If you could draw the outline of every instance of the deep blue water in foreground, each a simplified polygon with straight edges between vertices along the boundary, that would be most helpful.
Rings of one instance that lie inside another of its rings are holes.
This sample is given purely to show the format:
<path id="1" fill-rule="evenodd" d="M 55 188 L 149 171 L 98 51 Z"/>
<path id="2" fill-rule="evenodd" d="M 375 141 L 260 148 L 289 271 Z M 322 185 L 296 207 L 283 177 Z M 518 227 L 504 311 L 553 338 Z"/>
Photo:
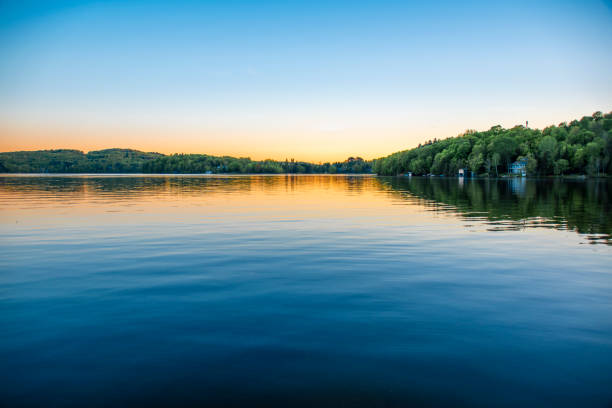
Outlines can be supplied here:
<path id="1" fill-rule="evenodd" d="M 71 406 L 329 406 L 610 407 L 612 403 L 612 187 L 604 181 L 410 179 L 332 176 L 238 176 L 234 177 L 144 176 L 69 176 L 5 177 L 0 177 L 0 407 Z"/>

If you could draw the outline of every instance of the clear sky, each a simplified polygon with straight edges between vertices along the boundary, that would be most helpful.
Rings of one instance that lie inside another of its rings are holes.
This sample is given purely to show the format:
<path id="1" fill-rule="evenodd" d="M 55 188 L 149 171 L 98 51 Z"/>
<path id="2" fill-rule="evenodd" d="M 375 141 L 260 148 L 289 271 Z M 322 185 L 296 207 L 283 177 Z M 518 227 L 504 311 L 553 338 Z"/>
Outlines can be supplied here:
<path id="1" fill-rule="evenodd" d="M 542 127 L 601 111 L 612 111 L 612 5 L 610 1 L 446 1 L 430 2 L 390 1 L 113 1 L 15 1 L 0 1 L 0 151 L 63 148 L 86 150 L 120 147 L 167 153 L 182 152 L 317 161 L 342 160 L 351 155 L 373 158 L 412 147 L 425 140 L 453 136 L 469 128 L 485 130 L 498 123 L 507 128 L 528 121 L 531 127 Z"/>

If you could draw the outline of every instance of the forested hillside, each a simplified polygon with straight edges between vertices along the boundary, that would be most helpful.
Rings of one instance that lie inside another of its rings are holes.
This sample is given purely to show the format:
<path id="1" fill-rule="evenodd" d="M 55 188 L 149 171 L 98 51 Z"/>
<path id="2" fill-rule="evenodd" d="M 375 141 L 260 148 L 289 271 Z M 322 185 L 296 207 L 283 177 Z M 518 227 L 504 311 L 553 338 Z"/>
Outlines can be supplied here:
<path id="1" fill-rule="evenodd" d="M 413 149 L 395 153 L 374 161 L 374 172 L 383 175 L 394 175 L 410 172 L 417 175 L 433 174 L 438 175 L 455 175 L 461 167 L 479 175 L 490 175 L 495 176 L 508 171 L 508 165 L 521 158 L 527 162 L 527 171 L 529 175 L 587 174 L 591 175 L 612 174 L 612 112 L 605 114 L 597 112 L 590 116 L 586 116 L 579 120 L 548 127 L 542 130 L 518 126 L 508 129 L 497 126 L 482 132 L 469 130 L 459 136 L 441 140 L 430 141 Z"/>

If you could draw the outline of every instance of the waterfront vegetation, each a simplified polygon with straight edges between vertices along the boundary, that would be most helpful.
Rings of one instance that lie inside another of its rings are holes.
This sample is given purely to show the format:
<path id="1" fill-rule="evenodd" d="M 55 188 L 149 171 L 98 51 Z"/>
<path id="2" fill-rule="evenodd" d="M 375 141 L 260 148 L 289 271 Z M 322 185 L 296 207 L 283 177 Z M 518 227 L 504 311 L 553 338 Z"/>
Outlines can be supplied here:
<path id="1" fill-rule="evenodd" d="M 282 173 L 310 174 L 315 173 L 376 173 L 380 175 L 398 175 L 410 172 L 415 175 L 456 175 L 461 168 L 474 175 L 486 177 L 496 177 L 507 173 L 512 162 L 519 160 L 526 163 L 526 174 L 532 176 L 564 175 L 573 174 L 596 176 L 612 174 L 612 113 L 596 112 L 591 116 L 539 130 L 517 125 L 509 130 L 497 125 L 486 131 L 469 130 L 458 136 L 439 140 L 431 140 L 413 149 L 398 152 L 379 159 L 368 161 L 358 157 L 351 157 L 342 162 L 329 163 L 312 163 L 287 159 L 283 161 L 269 160 L 256 161 L 246 158 L 200 154 L 177 154 L 167 155 L 127 149 L 110 149 L 87 152 L 65 149 L 0 153 L 0 172 L 11 173 L 180 173 L 184 174 L 221 173 L 239 174 Z"/>
<path id="2" fill-rule="evenodd" d="M 545 175 L 586 174 L 592 176 L 612 173 L 612 112 L 605 114 L 597 112 L 590 116 L 586 116 L 579 120 L 548 127 L 542 130 L 519 126 L 507 130 L 498 125 L 484 132 L 469 130 L 456 137 L 430 141 L 416 148 L 395 153 L 375 161 L 373 168 L 375 172 L 381 175 L 396 175 L 411 172 L 416 175 L 454 175 L 462 168 L 480 176 L 497 176 L 507 172 L 510 164 L 516 160 L 526 160 L 527 175 Z"/>
<path id="3" fill-rule="evenodd" d="M 249 158 L 236 158 L 227 156 L 219 157 L 200 154 L 174 154 L 176 155 L 162 156 L 158 157 L 154 160 L 144 163 L 142 172 L 147 173 L 231 173 L 235 174 L 282 173 L 310 174 L 315 173 L 371 173 L 371 163 L 359 157 L 351 157 L 343 162 L 317 164 L 286 159 L 285 161 L 266 160 L 260 161 L 254 161 Z"/>

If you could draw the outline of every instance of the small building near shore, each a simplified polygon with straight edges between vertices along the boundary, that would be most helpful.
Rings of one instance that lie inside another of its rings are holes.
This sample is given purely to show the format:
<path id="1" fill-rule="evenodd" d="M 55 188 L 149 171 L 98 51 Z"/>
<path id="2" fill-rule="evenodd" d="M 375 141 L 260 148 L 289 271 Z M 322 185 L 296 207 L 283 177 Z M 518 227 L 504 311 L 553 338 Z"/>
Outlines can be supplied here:
<path id="1" fill-rule="evenodd" d="M 459 168 L 461 169 L 458 169 L 458 177 L 465 177 L 467 174 L 467 170 L 463 168 Z"/>
<path id="2" fill-rule="evenodd" d="M 526 170 L 527 163 L 527 159 L 523 159 L 515 161 L 511 164 L 510 168 L 510 172 L 513 174 L 519 175 L 523 177 L 527 176 L 527 168 Z"/>

